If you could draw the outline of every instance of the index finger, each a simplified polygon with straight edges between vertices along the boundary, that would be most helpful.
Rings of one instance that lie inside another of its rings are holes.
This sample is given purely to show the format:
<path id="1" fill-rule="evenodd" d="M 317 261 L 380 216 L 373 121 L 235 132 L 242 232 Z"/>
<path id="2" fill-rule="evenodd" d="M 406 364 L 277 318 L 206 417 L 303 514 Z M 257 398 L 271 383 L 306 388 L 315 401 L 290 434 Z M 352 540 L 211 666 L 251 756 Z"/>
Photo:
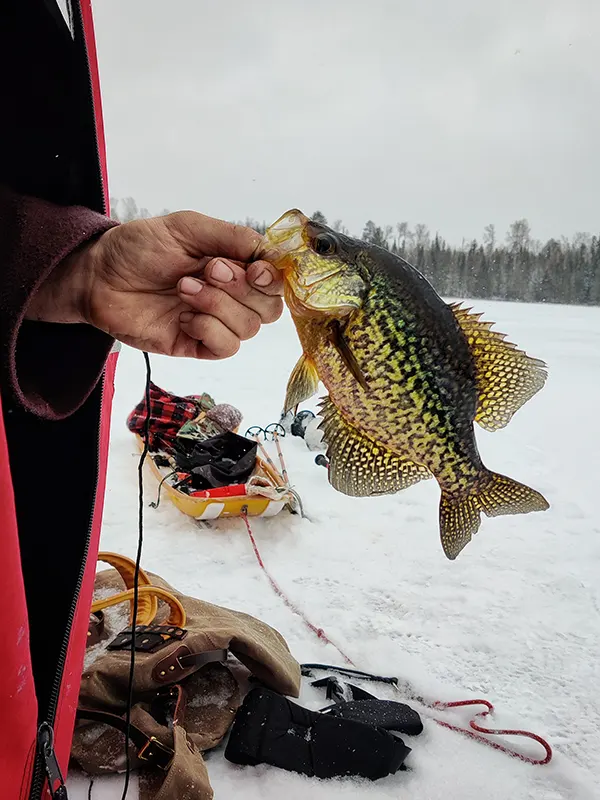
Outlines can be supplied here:
<path id="1" fill-rule="evenodd" d="M 189 255 L 196 258 L 206 255 L 217 257 L 222 257 L 247 263 L 251 260 L 257 251 L 262 239 L 261 235 L 251 228 L 211 217 L 192 211 L 181 211 L 165 216 L 163 219 L 170 233 Z"/>

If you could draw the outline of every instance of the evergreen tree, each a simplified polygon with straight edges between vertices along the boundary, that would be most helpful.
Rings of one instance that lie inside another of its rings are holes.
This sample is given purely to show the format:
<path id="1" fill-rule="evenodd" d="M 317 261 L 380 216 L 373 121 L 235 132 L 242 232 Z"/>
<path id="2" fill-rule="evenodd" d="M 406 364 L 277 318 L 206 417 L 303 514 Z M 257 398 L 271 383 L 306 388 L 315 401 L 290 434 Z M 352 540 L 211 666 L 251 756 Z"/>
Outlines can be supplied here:
<path id="1" fill-rule="evenodd" d="M 532 238 L 529 222 L 523 218 L 514 221 L 509 227 L 504 244 L 498 241 L 494 224 L 485 226 L 481 243 L 476 240 L 464 241 L 458 246 L 451 246 L 437 233 L 432 237 L 427 225 L 419 223 L 411 230 L 407 221 L 399 222 L 394 227 L 377 225 L 372 219 L 366 222 L 361 235 L 362 241 L 389 249 L 420 270 L 443 297 L 484 298 L 504 300 L 600 305 L 600 236 L 582 232 L 575 233 L 571 239 L 561 236 L 542 243 Z M 151 216 L 147 208 L 139 208 L 133 197 L 122 199 L 110 197 L 111 217 L 120 222 Z M 242 224 L 264 234 L 267 225 L 248 216 Z M 331 228 L 346 235 L 352 235 L 340 219 L 335 219 Z M 317 209 L 311 219 L 327 225 L 325 215 Z M 168 209 L 163 209 L 161 216 L 170 213 Z"/>

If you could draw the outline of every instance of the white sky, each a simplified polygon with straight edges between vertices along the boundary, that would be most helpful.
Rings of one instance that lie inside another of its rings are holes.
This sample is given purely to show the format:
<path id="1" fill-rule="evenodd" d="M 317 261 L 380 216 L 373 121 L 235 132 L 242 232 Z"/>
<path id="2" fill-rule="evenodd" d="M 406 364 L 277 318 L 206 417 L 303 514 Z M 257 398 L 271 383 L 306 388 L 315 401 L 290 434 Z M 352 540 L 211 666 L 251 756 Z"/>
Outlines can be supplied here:
<path id="1" fill-rule="evenodd" d="M 483 226 L 493 221 L 502 236 L 511 220 L 527 216 L 538 239 L 585 230 L 599 234 L 600 144 L 600 0 L 294 0 L 93 0 L 104 102 L 111 196 L 131 196 L 152 212 L 190 208 L 227 219 L 253 217 L 270 222 L 291 206 L 310 213 L 319 208 L 331 219 L 340 218 L 357 234 L 370 217 L 380 224 L 424 222 L 453 242 L 482 233 Z"/>

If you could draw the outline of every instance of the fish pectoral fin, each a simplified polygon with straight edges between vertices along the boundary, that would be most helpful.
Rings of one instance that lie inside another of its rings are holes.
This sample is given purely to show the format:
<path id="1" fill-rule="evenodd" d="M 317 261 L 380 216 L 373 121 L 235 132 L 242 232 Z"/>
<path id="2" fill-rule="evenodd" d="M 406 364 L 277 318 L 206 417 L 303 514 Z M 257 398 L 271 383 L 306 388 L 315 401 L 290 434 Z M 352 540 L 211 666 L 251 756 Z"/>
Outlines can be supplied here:
<path id="1" fill-rule="evenodd" d="M 537 491 L 506 476 L 489 471 L 483 487 L 478 487 L 469 494 L 456 497 L 442 490 L 439 512 L 441 542 L 446 555 L 450 560 L 454 560 L 479 529 L 482 510 L 488 517 L 505 515 L 522 514 L 547 510 L 549 505 L 545 498 Z"/>
<path id="2" fill-rule="evenodd" d="M 344 337 L 343 331 L 338 321 L 335 321 L 331 326 L 330 340 L 338 352 L 348 369 L 360 385 L 366 390 L 368 386 L 366 379 L 357 361 L 355 356 Z"/>
<path id="3" fill-rule="evenodd" d="M 323 438 L 327 446 L 327 456 L 329 460 L 329 481 L 336 490 L 351 496 L 368 496 L 394 493 L 410 486 L 422 480 L 431 478 L 432 474 L 425 466 L 401 457 L 384 446 L 370 439 L 345 420 L 339 411 L 328 397 L 321 401 L 319 414 L 322 418 L 319 428 L 323 431 Z"/>
<path id="4" fill-rule="evenodd" d="M 478 404 L 475 420 L 481 427 L 489 431 L 494 431 L 505 427 L 517 411 L 543 387 L 547 378 L 547 365 L 542 361 L 531 357 L 506 340 L 504 334 L 491 330 L 493 323 L 480 321 L 481 314 L 473 314 L 470 309 L 463 308 L 457 303 L 450 306 L 468 342 L 475 365 L 478 395 Z"/>
<path id="5" fill-rule="evenodd" d="M 310 398 L 316 393 L 318 388 L 319 378 L 314 361 L 303 353 L 291 373 L 287 386 L 283 413 L 286 414 L 292 409 L 296 408 L 300 403 Z"/>

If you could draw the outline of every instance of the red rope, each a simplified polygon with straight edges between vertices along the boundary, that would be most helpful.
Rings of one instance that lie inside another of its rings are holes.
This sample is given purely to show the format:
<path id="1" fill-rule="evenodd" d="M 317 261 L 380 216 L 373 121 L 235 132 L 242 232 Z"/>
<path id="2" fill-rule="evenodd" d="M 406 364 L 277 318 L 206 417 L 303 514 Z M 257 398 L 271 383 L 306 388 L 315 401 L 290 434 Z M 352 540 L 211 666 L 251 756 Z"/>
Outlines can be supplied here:
<path id="1" fill-rule="evenodd" d="M 433 720 L 438 724 L 451 730 L 458 731 L 478 741 L 483 742 L 493 748 L 506 753 L 527 763 L 535 765 L 544 765 L 550 762 L 553 754 L 551 746 L 545 739 L 534 733 L 518 729 L 494 729 L 481 726 L 476 723 L 475 719 L 485 717 L 493 713 L 494 707 L 490 702 L 484 699 L 457 701 L 444 703 L 437 702 L 429 707 L 443 709 L 473 705 L 484 705 L 488 709 L 477 714 L 469 723 L 471 730 L 456 726 L 438 719 Z M 497 742 L 492 741 L 480 734 L 508 736 L 519 736 L 529 738 L 538 742 L 545 749 L 545 757 L 540 759 L 534 759 Z"/>
<path id="2" fill-rule="evenodd" d="M 348 664 L 352 665 L 353 663 L 349 657 L 332 641 L 328 637 L 323 630 L 314 625 L 296 605 L 291 602 L 266 568 L 259 551 L 248 520 L 247 514 L 243 512 L 242 517 L 244 520 L 248 534 L 254 550 L 255 555 L 260 566 L 266 576 L 274 591 L 291 610 L 301 618 L 306 626 L 320 639 L 336 648 L 342 657 Z"/>
<path id="3" fill-rule="evenodd" d="M 446 710 L 452 708 L 480 705 L 486 706 L 486 710 L 479 713 L 469 722 L 470 730 L 433 717 L 434 722 L 443 727 L 461 733 L 504 753 L 533 765 L 544 765 L 550 762 L 553 754 L 551 746 L 545 739 L 534 733 L 518 729 L 494 729 L 481 726 L 474 721 L 478 718 L 484 718 L 494 712 L 494 706 L 488 700 L 479 699 L 445 702 L 435 702 L 430 704 L 420 699 L 423 705 L 432 709 Z M 357 668 L 353 661 L 328 637 L 323 629 L 316 626 L 308 619 L 301 609 L 290 600 L 269 572 L 263 561 L 255 539 L 246 512 L 241 512 L 258 563 L 274 591 L 291 611 L 301 618 L 307 628 L 313 632 L 320 640 L 335 647 L 345 661 L 353 667 Z M 507 746 L 489 739 L 489 735 L 502 736 L 519 736 L 532 739 L 539 743 L 545 750 L 545 758 L 535 759 L 525 755 Z"/>

